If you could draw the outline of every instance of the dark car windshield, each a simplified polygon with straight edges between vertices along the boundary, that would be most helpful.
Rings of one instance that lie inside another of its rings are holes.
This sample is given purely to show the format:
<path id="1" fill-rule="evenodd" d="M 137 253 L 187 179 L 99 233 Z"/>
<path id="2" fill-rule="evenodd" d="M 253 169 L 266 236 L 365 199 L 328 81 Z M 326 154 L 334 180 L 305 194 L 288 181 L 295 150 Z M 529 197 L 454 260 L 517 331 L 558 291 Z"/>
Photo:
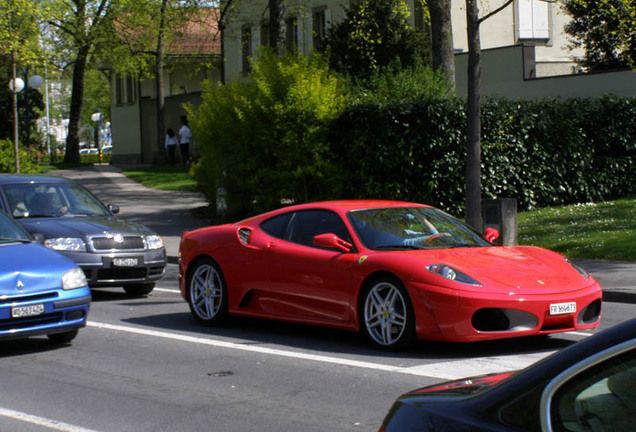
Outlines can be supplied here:
<path id="1" fill-rule="evenodd" d="M 4 213 L 0 211 L 0 243 L 3 243 L 19 241 L 22 242 L 27 241 L 31 242 L 31 239 L 27 233 Z"/>
<path id="2" fill-rule="evenodd" d="M 84 215 L 91 216 L 111 216 L 109 210 L 95 197 L 82 187 L 73 183 L 54 182 L 48 183 L 35 182 L 31 183 L 24 183 L 8 184 L 1 186 L 9 206 L 8 212 L 15 218 L 28 218 Z"/>
<path id="3" fill-rule="evenodd" d="M 424 207 L 390 207 L 359 210 L 349 212 L 349 218 L 363 244 L 370 249 L 434 249 L 456 247 L 492 246 L 482 236 L 455 218 L 437 209 Z"/>

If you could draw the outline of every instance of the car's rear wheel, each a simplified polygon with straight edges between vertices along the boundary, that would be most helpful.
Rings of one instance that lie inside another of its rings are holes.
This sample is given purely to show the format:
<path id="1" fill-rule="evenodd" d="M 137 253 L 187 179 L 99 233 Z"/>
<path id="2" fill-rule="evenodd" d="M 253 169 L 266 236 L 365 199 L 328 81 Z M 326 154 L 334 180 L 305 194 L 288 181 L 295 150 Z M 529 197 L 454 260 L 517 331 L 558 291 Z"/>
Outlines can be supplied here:
<path id="1" fill-rule="evenodd" d="M 128 295 L 138 297 L 147 295 L 154 290 L 155 284 L 153 283 L 147 283 L 143 284 L 132 284 L 123 286 L 123 288 Z"/>
<path id="2" fill-rule="evenodd" d="M 61 344 L 70 343 L 78 334 L 78 329 L 68 332 L 51 334 L 47 335 L 49 341 L 55 344 Z"/>
<path id="3" fill-rule="evenodd" d="M 204 258 L 199 260 L 194 264 L 189 272 L 187 283 L 188 292 L 187 297 L 191 311 L 196 320 L 203 324 L 208 325 L 219 324 L 226 318 L 228 313 L 226 285 L 220 268 L 214 261 L 208 258 Z"/>
<path id="4" fill-rule="evenodd" d="M 361 327 L 372 344 L 379 348 L 389 350 L 397 350 L 406 348 L 414 340 L 415 330 L 415 320 L 412 305 L 403 284 L 396 278 L 390 277 L 383 277 L 374 280 L 368 285 L 361 298 Z"/>

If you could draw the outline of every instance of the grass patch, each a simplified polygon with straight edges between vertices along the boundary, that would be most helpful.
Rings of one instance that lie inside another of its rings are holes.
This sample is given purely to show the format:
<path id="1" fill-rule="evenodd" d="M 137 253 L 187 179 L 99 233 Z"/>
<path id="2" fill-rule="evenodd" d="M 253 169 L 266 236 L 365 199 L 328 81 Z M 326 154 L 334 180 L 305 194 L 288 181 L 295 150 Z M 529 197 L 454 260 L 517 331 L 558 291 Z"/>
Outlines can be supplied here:
<path id="1" fill-rule="evenodd" d="M 128 169 L 123 172 L 126 176 L 142 184 L 147 187 L 162 190 L 171 190 L 196 191 L 196 183 L 190 175 L 188 166 L 173 166 L 153 165 L 149 166 L 136 167 Z"/>
<path id="2" fill-rule="evenodd" d="M 636 261 L 636 199 L 623 199 L 615 201 L 602 203 L 590 203 L 548 208 L 518 213 L 519 244 L 541 246 L 558 252 L 572 258 L 598 259 Z"/>

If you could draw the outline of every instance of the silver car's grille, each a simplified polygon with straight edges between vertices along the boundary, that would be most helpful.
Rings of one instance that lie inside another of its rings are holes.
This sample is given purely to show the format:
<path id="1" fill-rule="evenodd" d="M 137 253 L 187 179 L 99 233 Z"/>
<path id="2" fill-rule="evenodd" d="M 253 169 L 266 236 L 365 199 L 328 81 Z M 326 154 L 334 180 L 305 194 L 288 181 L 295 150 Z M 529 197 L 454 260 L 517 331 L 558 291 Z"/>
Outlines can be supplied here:
<path id="1" fill-rule="evenodd" d="M 122 241 L 116 241 L 117 237 L 93 237 L 90 239 L 94 250 L 99 251 L 124 250 L 145 250 L 145 242 L 141 236 L 126 236 L 122 238 L 118 238 Z"/>

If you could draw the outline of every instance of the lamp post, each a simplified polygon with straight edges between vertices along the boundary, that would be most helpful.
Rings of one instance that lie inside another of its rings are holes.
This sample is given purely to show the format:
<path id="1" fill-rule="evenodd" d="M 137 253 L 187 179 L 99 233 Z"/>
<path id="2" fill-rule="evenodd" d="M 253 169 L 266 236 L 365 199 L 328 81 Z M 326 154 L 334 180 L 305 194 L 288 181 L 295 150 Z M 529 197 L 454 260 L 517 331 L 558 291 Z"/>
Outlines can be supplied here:
<path id="1" fill-rule="evenodd" d="M 99 141 L 99 137 L 102 124 L 103 117 L 98 107 L 95 111 L 91 116 L 91 120 L 96 123 L 95 132 L 95 142 L 97 146 L 98 150 L 98 156 L 100 166 L 102 163 L 102 155 L 101 146 Z"/>
<path id="2" fill-rule="evenodd" d="M 17 94 L 26 88 L 25 98 L 26 114 L 26 138 L 27 146 L 29 145 L 30 125 L 29 87 L 37 89 L 43 84 L 43 78 L 37 74 L 28 79 L 28 69 L 23 69 L 26 82 L 20 78 L 16 76 L 16 66 L 14 63 L 13 72 L 13 79 L 10 81 L 9 86 L 12 91 L 13 95 L 14 125 L 14 140 L 15 162 L 15 167 L 16 173 L 20 173 L 19 139 L 18 99 Z"/>

